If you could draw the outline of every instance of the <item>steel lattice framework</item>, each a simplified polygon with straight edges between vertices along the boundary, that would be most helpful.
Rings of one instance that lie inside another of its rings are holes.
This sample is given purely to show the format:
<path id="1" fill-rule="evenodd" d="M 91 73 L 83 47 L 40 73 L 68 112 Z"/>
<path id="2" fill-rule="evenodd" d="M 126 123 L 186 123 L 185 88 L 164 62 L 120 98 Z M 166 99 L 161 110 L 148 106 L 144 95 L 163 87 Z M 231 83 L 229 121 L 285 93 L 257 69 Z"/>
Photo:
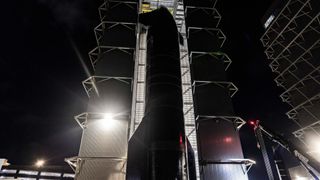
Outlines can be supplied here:
<path id="1" fill-rule="evenodd" d="M 184 39 L 184 44 L 180 46 L 181 73 L 185 129 L 187 137 L 194 152 L 196 179 L 247 179 L 247 172 L 255 161 L 244 159 L 239 138 L 238 131 L 245 122 L 241 117 L 234 116 L 232 107 L 231 98 L 238 90 L 234 84 L 226 80 L 225 73 L 231 63 L 231 59 L 224 53 L 219 51 L 226 41 L 226 37 L 219 27 L 221 16 L 215 7 L 217 0 L 145 0 L 141 1 L 133 0 L 105 0 L 99 8 L 99 13 L 101 22 L 94 30 L 97 43 L 97 47 L 89 52 L 89 57 L 95 73 L 82 82 L 89 99 L 88 111 L 75 116 L 75 120 L 83 130 L 82 139 L 78 156 L 65 159 L 74 170 L 77 179 L 117 179 L 121 180 L 125 178 L 127 161 L 126 157 L 128 141 L 139 125 L 144 116 L 145 102 L 147 39 L 147 33 L 137 21 L 138 13 L 150 12 L 161 5 L 167 7 L 173 14 L 179 31 Z M 120 121 L 117 125 L 118 130 L 112 130 L 104 131 L 99 123 L 104 117 L 105 113 L 102 109 L 117 107 L 113 104 L 122 105 L 116 117 Z M 209 151 L 216 150 L 211 159 L 201 154 L 200 146 L 205 146 L 208 142 L 201 143 L 198 141 L 212 138 L 216 138 L 217 145 L 209 147 Z M 205 123 L 216 129 L 210 136 L 201 139 L 199 134 L 205 129 Z M 203 74 L 203 62 L 209 64 Z M 207 96 L 211 99 L 202 98 Z"/>
<path id="2" fill-rule="evenodd" d="M 94 29 L 97 45 L 94 49 L 89 52 L 89 58 L 92 66 L 95 71 L 93 75 L 84 80 L 82 83 L 89 99 L 87 111 L 74 117 L 77 122 L 83 131 L 80 148 L 78 156 L 64 159 L 75 172 L 75 179 L 108 179 L 121 180 L 125 178 L 126 166 L 126 157 L 127 151 L 129 132 L 132 91 L 133 87 L 136 41 L 136 28 L 139 3 L 134 0 L 121 1 L 115 0 L 105 0 L 99 8 L 99 12 L 101 23 Z M 109 110 L 116 121 L 106 119 L 105 117 Z M 102 126 L 110 126 L 112 122 L 112 128 L 106 129 Z"/>
<path id="3" fill-rule="evenodd" d="M 232 105 L 227 102 L 229 98 L 236 94 L 238 88 L 224 77 L 225 72 L 232 62 L 226 53 L 221 52 L 221 48 L 224 44 L 226 40 L 226 36 L 219 27 L 222 18 L 216 7 L 217 0 L 206 0 L 202 1 L 192 0 L 180 0 L 178 4 L 176 15 L 176 20 L 178 27 L 185 40 L 184 46 L 182 46 L 180 51 L 181 57 L 181 68 L 182 76 L 184 105 L 186 133 L 195 152 L 196 160 L 197 179 L 233 179 L 236 177 L 240 179 L 246 179 L 248 170 L 255 163 L 249 160 L 243 159 L 242 153 L 238 152 L 232 155 L 225 152 L 223 157 L 218 155 L 209 157 L 205 155 L 204 147 L 211 149 L 210 145 L 205 143 L 205 138 L 219 139 L 219 132 L 211 137 L 205 137 L 201 134 L 205 131 L 204 125 L 213 126 L 211 131 L 225 123 L 231 123 L 231 127 L 235 128 L 235 131 L 239 130 L 245 121 L 239 117 L 233 115 L 233 110 L 227 111 Z M 237 135 L 232 136 L 232 131 L 225 129 L 235 140 Z M 235 156 L 238 158 L 228 160 L 227 156 Z M 220 105 L 218 96 L 221 96 L 223 99 Z M 241 149 L 241 147 L 234 145 L 233 149 Z M 219 104 L 224 110 L 219 109 L 215 104 Z M 213 150 L 213 153 L 219 154 L 219 150 Z M 208 99 L 202 98 L 205 93 Z M 216 147 L 216 149 L 223 149 L 223 147 Z M 222 169 L 229 169 L 228 173 Z M 202 67 L 205 63 L 207 68 Z"/>
<path id="4" fill-rule="evenodd" d="M 320 3 L 316 0 L 289 0 L 284 6 L 277 16 L 272 21 L 261 38 L 262 43 L 265 48 L 265 53 L 271 61 L 269 66 L 276 75 L 275 80 L 276 84 L 286 90 L 280 96 L 283 101 L 289 104 L 293 108 L 286 115 L 295 122 L 300 128 L 293 132 L 298 139 L 312 151 L 312 145 L 310 141 L 310 137 L 320 140 L 320 62 L 319 58 L 320 52 Z M 320 157 L 319 154 L 313 153 L 314 156 Z"/>

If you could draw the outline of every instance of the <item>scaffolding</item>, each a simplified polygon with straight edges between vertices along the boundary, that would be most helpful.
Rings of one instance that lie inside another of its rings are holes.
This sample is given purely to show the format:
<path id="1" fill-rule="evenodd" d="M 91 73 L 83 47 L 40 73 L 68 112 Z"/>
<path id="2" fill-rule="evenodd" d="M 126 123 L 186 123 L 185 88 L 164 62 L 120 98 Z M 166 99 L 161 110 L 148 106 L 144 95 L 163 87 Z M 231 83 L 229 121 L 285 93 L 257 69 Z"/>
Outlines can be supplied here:
<path id="1" fill-rule="evenodd" d="M 288 103 L 292 109 L 286 113 L 288 117 L 294 121 L 300 128 L 292 133 L 309 149 L 310 153 L 320 161 L 320 152 L 313 151 L 312 144 L 310 138 L 320 139 L 320 87 L 320 63 L 319 59 L 320 51 L 320 6 L 318 0 L 308 0 L 304 1 L 298 0 L 289 0 L 284 6 L 277 16 L 272 21 L 261 38 L 262 43 L 265 48 L 265 53 L 271 61 L 269 66 L 276 75 L 275 80 L 278 86 L 284 88 L 284 92 L 280 96 L 283 102 Z"/>

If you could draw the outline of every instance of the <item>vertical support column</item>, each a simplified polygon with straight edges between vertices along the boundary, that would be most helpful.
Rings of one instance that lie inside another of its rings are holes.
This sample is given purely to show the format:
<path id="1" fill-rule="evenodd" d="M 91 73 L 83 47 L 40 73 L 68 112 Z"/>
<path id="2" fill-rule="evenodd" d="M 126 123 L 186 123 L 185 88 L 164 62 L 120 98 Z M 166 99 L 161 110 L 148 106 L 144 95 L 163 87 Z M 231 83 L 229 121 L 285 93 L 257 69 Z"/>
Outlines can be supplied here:
<path id="1" fill-rule="evenodd" d="M 146 82 L 145 84 L 146 74 L 146 55 L 147 47 L 146 42 L 147 34 L 146 32 L 142 32 L 142 28 L 138 23 L 137 30 L 137 35 L 136 33 L 137 38 L 135 59 L 136 59 L 134 74 L 133 97 L 133 101 L 131 118 L 131 122 L 130 137 L 131 137 L 139 125 L 142 120 L 144 116 L 145 106 L 145 88 Z"/>
<path id="2" fill-rule="evenodd" d="M 260 128 L 256 128 L 255 131 L 255 133 L 257 137 L 261 150 L 265 165 L 267 172 L 267 173 L 269 180 L 274 180 L 274 178 L 272 170 L 270 161 L 268 155 L 264 140 L 261 132 Z"/>
<path id="3" fill-rule="evenodd" d="M 182 85 L 183 95 L 183 106 L 185 125 L 185 129 L 186 137 L 188 140 L 192 149 L 189 153 L 188 159 L 189 169 L 189 179 L 200 179 L 199 165 L 198 154 L 197 140 L 196 131 L 196 126 L 194 112 L 194 103 L 192 93 L 192 86 L 190 66 L 190 61 L 189 57 L 188 44 L 186 34 L 185 11 L 183 1 L 177 1 L 177 5 L 175 13 L 175 20 L 179 31 L 183 38 L 184 44 L 180 46 L 181 74 Z M 194 167 L 192 166 L 194 163 Z M 193 172 L 194 170 L 195 168 L 195 172 Z"/>
<path id="4" fill-rule="evenodd" d="M 94 179 L 115 180 L 124 180 L 126 172 L 126 161 L 128 143 L 132 98 L 132 82 L 134 70 L 135 49 L 136 37 L 136 27 L 138 3 L 130 0 L 122 1 L 105 0 L 103 4 L 99 7 L 99 11 L 101 22 L 94 30 L 98 46 L 88 53 L 93 67 L 95 71 L 93 76 L 90 77 L 82 82 L 89 99 L 87 111 L 75 117 L 75 118 L 83 130 L 79 152 L 78 156 L 71 165 L 75 167 L 76 174 L 75 179 L 82 180 Z"/>
<path id="5" fill-rule="evenodd" d="M 220 50 L 224 43 L 226 38 L 222 31 L 217 27 L 220 23 L 221 17 L 219 13 L 215 8 L 216 0 L 205 0 L 201 1 L 191 0 L 184 0 L 185 21 L 186 35 L 188 43 L 188 52 L 190 60 L 190 66 L 192 78 L 192 88 L 194 104 L 194 112 L 196 116 L 196 129 L 200 170 L 200 174 L 199 179 L 207 180 L 212 179 L 247 179 L 247 171 L 243 171 L 244 163 L 241 145 L 238 133 L 238 129 L 243 125 L 241 118 L 235 117 L 233 111 L 231 99 L 230 97 L 234 95 L 237 89 L 232 83 L 227 81 L 225 71 L 231 62 L 224 53 Z M 241 121 L 239 126 L 239 120 Z"/>

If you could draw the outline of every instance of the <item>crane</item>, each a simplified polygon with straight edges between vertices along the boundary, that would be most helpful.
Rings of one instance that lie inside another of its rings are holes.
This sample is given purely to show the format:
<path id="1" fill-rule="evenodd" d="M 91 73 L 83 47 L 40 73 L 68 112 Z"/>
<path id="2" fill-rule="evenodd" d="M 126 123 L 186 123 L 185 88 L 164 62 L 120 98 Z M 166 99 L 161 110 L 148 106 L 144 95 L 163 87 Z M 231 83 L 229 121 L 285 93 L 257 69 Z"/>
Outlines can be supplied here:
<path id="1" fill-rule="evenodd" d="M 263 134 L 269 139 L 273 142 L 281 146 L 285 149 L 297 159 L 300 163 L 309 173 L 314 179 L 319 180 L 320 176 L 320 163 L 312 157 L 303 151 L 298 147 L 291 142 L 287 140 L 282 136 L 266 128 L 261 125 L 259 120 L 249 120 L 248 123 L 249 124 L 254 127 L 254 131 L 257 138 L 257 140 L 260 145 L 262 149 L 263 155 L 264 160 L 266 164 L 267 169 L 269 178 L 270 180 L 270 176 L 273 180 L 273 175 L 269 175 L 271 171 L 269 159 L 267 157 L 265 146 L 263 141 L 262 134 Z"/>

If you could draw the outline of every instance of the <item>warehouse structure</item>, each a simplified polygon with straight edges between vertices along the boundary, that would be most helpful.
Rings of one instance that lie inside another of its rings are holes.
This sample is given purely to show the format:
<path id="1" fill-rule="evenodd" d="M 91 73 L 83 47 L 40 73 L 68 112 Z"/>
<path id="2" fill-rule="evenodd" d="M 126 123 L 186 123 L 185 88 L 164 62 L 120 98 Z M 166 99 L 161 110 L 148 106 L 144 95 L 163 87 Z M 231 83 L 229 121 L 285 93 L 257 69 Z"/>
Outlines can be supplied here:
<path id="1" fill-rule="evenodd" d="M 194 176 L 189 174 L 185 179 L 247 179 L 247 172 L 255 161 L 244 159 L 238 131 L 245 122 L 239 117 L 235 116 L 232 107 L 231 97 L 237 92 L 237 87 L 231 82 L 227 81 L 225 72 L 231 64 L 231 59 L 220 50 L 226 40 L 225 34 L 218 27 L 222 17 L 215 8 L 216 0 L 176 0 L 147 0 L 143 1 L 129 0 L 106 0 L 99 8 L 101 23 L 94 29 L 98 46 L 89 53 L 91 63 L 95 70 L 95 74 L 82 82 L 89 98 L 88 111 L 76 116 L 76 120 L 83 130 L 80 148 L 78 156 L 65 159 L 75 171 L 76 179 L 125 179 L 126 171 L 128 143 L 144 116 L 145 109 L 146 53 L 146 46 L 147 32 L 141 24 L 137 23 L 139 13 L 149 12 L 161 6 L 166 6 L 175 18 L 178 29 L 184 39 L 184 45 L 180 46 L 183 105 L 186 135 L 194 152 L 194 162 L 188 164 L 195 164 Z M 187 172 L 193 168 L 185 167 Z"/>

